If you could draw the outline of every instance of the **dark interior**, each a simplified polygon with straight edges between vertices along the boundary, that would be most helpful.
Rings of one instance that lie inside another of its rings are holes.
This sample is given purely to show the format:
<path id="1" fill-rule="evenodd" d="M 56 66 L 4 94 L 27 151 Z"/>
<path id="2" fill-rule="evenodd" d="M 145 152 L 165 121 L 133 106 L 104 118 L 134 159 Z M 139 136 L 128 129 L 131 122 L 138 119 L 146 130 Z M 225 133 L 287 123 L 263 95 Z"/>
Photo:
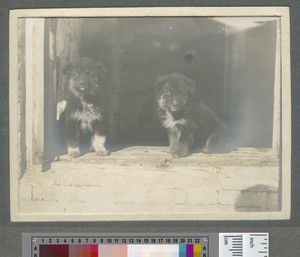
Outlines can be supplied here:
<path id="1" fill-rule="evenodd" d="M 264 22 L 253 28 L 241 31 L 229 32 L 227 25 L 210 18 L 158 18 L 84 18 L 81 27 L 81 42 L 79 56 L 84 57 L 90 57 L 103 62 L 107 69 L 107 84 L 108 114 L 117 128 L 110 127 L 109 131 L 113 130 L 117 132 L 109 135 L 110 141 L 115 144 L 146 145 L 167 145 L 166 134 L 155 115 L 153 86 L 158 76 L 170 73 L 181 73 L 196 81 L 199 88 L 198 97 L 202 101 L 218 114 L 229 126 L 234 147 L 272 147 L 273 114 L 276 36 L 277 25 L 275 21 Z M 119 94 L 119 103 L 110 103 L 112 94 Z"/>

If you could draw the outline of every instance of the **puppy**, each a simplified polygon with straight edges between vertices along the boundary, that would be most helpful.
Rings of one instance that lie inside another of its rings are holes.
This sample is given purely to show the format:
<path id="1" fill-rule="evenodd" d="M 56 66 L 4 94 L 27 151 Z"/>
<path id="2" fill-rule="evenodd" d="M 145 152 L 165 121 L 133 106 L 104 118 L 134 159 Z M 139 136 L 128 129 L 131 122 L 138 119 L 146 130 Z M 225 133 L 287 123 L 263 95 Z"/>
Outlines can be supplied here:
<path id="1" fill-rule="evenodd" d="M 167 131 L 169 142 L 169 149 L 172 156 L 177 158 L 187 156 L 192 148 L 201 146 L 203 153 L 219 153 L 229 151 L 228 136 L 228 128 L 212 110 L 203 103 L 194 97 L 197 89 L 196 83 L 192 80 L 180 74 L 175 73 L 158 77 L 154 87 L 155 91 L 157 106 L 157 111 L 163 126 Z"/>
<path id="2" fill-rule="evenodd" d="M 93 60 L 89 58 L 82 58 L 77 60 L 67 67 L 64 71 L 66 75 L 67 86 L 66 87 L 66 100 L 61 102 L 62 106 L 59 107 L 64 109 L 62 114 L 64 123 L 64 133 L 66 140 L 68 152 L 68 156 L 75 158 L 80 156 L 80 140 L 82 136 L 87 136 L 91 141 L 91 148 L 95 151 L 97 155 L 104 156 L 109 154 L 105 146 L 106 140 L 106 125 L 103 100 L 104 102 L 104 77 L 105 69 L 102 63 L 97 63 Z"/>

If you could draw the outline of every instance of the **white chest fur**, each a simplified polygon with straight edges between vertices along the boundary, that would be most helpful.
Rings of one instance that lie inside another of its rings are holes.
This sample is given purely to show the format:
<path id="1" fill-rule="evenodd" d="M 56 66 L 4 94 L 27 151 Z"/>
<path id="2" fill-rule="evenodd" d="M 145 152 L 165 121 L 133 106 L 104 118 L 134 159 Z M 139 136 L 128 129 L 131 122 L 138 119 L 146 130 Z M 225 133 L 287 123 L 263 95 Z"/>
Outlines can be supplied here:
<path id="1" fill-rule="evenodd" d="M 95 108 L 93 104 L 90 104 L 86 103 L 84 104 L 83 105 L 83 109 L 80 111 L 78 110 L 74 112 L 71 114 L 71 118 L 81 122 L 80 123 L 81 129 L 84 131 L 93 131 L 93 123 L 96 121 L 101 121 L 103 118 L 102 114 L 102 110 L 98 109 Z"/>
<path id="2" fill-rule="evenodd" d="M 161 96 L 158 102 L 158 104 L 160 108 L 165 110 L 161 118 L 162 119 L 162 123 L 165 128 L 174 129 L 179 125 L 185 125 L 186 123 L 187 122 L 183 119 L 175 120 L 173 116 L 166 108 L 165 103 L 165 99 Z"/>
<path id="3" fill-rule="evenodd" d="M 186 124 L 186 121 L 183 119 L 175 120 L 172 114 L 167 110 L 166 111 L 162 118 L 162 123 L 165 128 L 174 129 L 177 127 L 175 126 L 181 125 L 181 126 Z"/>

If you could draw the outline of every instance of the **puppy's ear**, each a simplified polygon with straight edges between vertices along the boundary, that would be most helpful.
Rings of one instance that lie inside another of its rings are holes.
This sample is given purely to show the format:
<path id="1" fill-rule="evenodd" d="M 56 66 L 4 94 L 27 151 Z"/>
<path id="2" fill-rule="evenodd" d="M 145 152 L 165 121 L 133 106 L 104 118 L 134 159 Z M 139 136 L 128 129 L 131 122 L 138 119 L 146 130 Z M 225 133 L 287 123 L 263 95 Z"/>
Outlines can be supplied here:
<path id="1" fill-rule="evenodd" d="M 103 78 L 106 76 L 107 70 L 102 62 L 98 62 L 96 63 L 97 69 L 98 71 L 100 76 Z"/>
<path id="2" fill-rule="evenodd" d="M 166 80 L 166 76 L 159 76 L 156 81 L 154 85 L 155 92 L 158 93 L 161 89 L 164 84 L 165 84 L 167 79 Z"/>
<path id="3" fill-rule="evenodd" d="M 186 81 L 192 95 L 193 94 L 197 91 L 197 86 L 196 82 L 188 78 L 186 78 Z"/>

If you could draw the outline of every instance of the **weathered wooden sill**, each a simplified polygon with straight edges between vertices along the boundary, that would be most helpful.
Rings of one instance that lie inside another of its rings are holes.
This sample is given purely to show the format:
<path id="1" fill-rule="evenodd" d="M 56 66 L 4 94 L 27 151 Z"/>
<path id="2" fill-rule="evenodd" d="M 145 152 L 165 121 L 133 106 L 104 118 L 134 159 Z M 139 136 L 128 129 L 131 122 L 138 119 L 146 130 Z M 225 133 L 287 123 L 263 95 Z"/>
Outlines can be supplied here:
<path id="1" fill-rule="evenodd" d="M 154 147 L 132 146 L 113 152 L 108 156 L 101 157 L 92 152 L 84 155 L 78 158 L 71 158 L 66 155 L 61 156 L 59 161 L 54 163 L 55 167 L 66 164 L 75 163 L 77 167 L 81 164 L 87 163 L 100 164 L 110 164 L 124 166 L 144 166 L 156 168 L 165 168 L 177 166 L 224 166 L 278 166 L 278 158 L 273 152 L 271 148 L 238 148 L 229 153 L 223 154 L 211 154 L 195 153 L 183 158 L 172 158 L 168 151 L 168 147 Z"/>

